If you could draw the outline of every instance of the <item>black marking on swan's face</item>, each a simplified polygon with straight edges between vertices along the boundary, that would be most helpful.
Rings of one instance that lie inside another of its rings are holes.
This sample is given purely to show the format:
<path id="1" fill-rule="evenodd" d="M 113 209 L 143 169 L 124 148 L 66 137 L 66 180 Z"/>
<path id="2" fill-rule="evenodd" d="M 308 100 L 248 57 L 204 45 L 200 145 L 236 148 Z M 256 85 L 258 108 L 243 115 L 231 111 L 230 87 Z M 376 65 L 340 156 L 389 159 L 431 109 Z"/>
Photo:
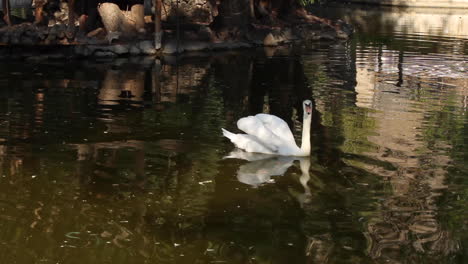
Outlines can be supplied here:
<path id="1" fill-rule="evenodd" d="M 303 101 L 304 113 L 308 114 L 309 115 L 313 114 L 312 113 L 312 101 L 308 100 L 304 100 L 306 101 Z"/>

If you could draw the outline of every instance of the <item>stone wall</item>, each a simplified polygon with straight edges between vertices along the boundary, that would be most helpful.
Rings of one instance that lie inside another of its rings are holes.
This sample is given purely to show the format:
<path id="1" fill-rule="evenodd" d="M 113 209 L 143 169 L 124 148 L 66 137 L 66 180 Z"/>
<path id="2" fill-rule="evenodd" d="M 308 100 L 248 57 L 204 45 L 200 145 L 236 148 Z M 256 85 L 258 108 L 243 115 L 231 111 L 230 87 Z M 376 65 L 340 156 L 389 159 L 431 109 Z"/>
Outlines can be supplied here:
<path id="1" fill-rule="evenodd" d="M 174 22 L 174 23 L 178 20 L 182 23 L 211 23 L 214 17 L 218 15 L 218 13 L 216 1 L 212 0 L 180 0 L 177 5 L 177 1 L 164 1 L 162 10 L 161 15 L 162 21 Z"/>

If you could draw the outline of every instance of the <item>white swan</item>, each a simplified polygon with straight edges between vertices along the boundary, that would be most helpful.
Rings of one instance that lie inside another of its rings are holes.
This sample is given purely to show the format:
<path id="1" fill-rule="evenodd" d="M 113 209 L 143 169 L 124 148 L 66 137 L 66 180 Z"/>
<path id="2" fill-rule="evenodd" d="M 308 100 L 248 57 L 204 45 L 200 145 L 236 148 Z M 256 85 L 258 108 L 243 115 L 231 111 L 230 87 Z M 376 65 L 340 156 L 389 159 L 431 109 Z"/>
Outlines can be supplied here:
<path id="1" fill-rule="evenodd" d="M 254 116 L 250 116 L 239 119 L 237 123 L 238 128 L 247 134 L 235 134 L 223 129 L 222 130 L 224 136 L 228 138 L 236 147 L 248 152 L 270 154 L 288 156 L 309 156 L 311 148 L 310 145 L 310 130 L 312 114 L 312 103 L 309 99 L 302 102 L 304 114 L 303 118 L 302 143 L 300 149 L 296 144 L 294 137 L 289 127 L 286 122 L 277 116 L 266 114 L 258 114 Z"/>

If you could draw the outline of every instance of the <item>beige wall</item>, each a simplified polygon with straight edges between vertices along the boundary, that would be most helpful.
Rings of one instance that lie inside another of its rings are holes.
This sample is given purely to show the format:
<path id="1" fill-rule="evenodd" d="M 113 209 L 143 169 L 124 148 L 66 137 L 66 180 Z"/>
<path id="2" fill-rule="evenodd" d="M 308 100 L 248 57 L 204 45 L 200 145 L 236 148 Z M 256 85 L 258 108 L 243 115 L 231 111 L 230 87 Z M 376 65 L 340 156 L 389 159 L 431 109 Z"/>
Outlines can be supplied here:
<path id="1" fill-rule="evenodd" d="M 349 0 L 349 2 L 362 3 L 374 4 L 387 5 L 399 6 L 422 7 L 433 7 L 454 8 L 468 8 L 468 0 L 441 0 L 437 1 L 433 0 Z"/>
<path id="2" fill-rule="evenodd" d="M 350 12 L 345 12 L 342 16 L 343 20 L 360 28 L 364 31 L 371 30 L 376 27 L 379 32 L 386 32 L 390 29 L 395 32 L 403 32 L 411 34 L 421 34 L 441 37 L 449 37 L 466 38 L 468 33 L 468 9 L 455 9 L 433 8 L 407 8 L 401 9 L 399 8 L 395 10 L 391 9 L 378 10 L 374 9 L 367 10 L 365 9 L 354 9 Z M 369 19 L 372 19 L 373 23 L 369 23 Z"/>

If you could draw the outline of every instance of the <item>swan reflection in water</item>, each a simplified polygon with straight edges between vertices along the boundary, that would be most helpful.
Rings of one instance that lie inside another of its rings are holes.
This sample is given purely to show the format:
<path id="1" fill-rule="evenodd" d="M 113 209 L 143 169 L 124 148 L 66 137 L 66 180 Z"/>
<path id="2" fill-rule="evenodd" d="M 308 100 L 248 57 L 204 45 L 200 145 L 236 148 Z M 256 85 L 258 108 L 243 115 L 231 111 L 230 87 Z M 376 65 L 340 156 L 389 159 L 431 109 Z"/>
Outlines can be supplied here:
<path id="1" fill-rule="evenodd" d="M 236 149 L 223 158 L 226 159 L 239 159 L 248 161 L 249 162 L 240 166 L 237 172 L 237 179 L 242 183 L 257 187 L 265 183 L 275 182 L 270 178 L 273 176 L 283 176 L 290 167 L 294 165 L 294 161 L 299 161 L 301 173 L 298 180 L 301 185 L 304 189 L 304 192 L 300 192 L 292 188 L 289 188 L 289 193 L 300 203 L 301 207 L 311 200 L 311 191 L 308 183 L 310 179 L 310 157 L 281 156 L 268 154 L 246 152 L 239 149 Z"/>

